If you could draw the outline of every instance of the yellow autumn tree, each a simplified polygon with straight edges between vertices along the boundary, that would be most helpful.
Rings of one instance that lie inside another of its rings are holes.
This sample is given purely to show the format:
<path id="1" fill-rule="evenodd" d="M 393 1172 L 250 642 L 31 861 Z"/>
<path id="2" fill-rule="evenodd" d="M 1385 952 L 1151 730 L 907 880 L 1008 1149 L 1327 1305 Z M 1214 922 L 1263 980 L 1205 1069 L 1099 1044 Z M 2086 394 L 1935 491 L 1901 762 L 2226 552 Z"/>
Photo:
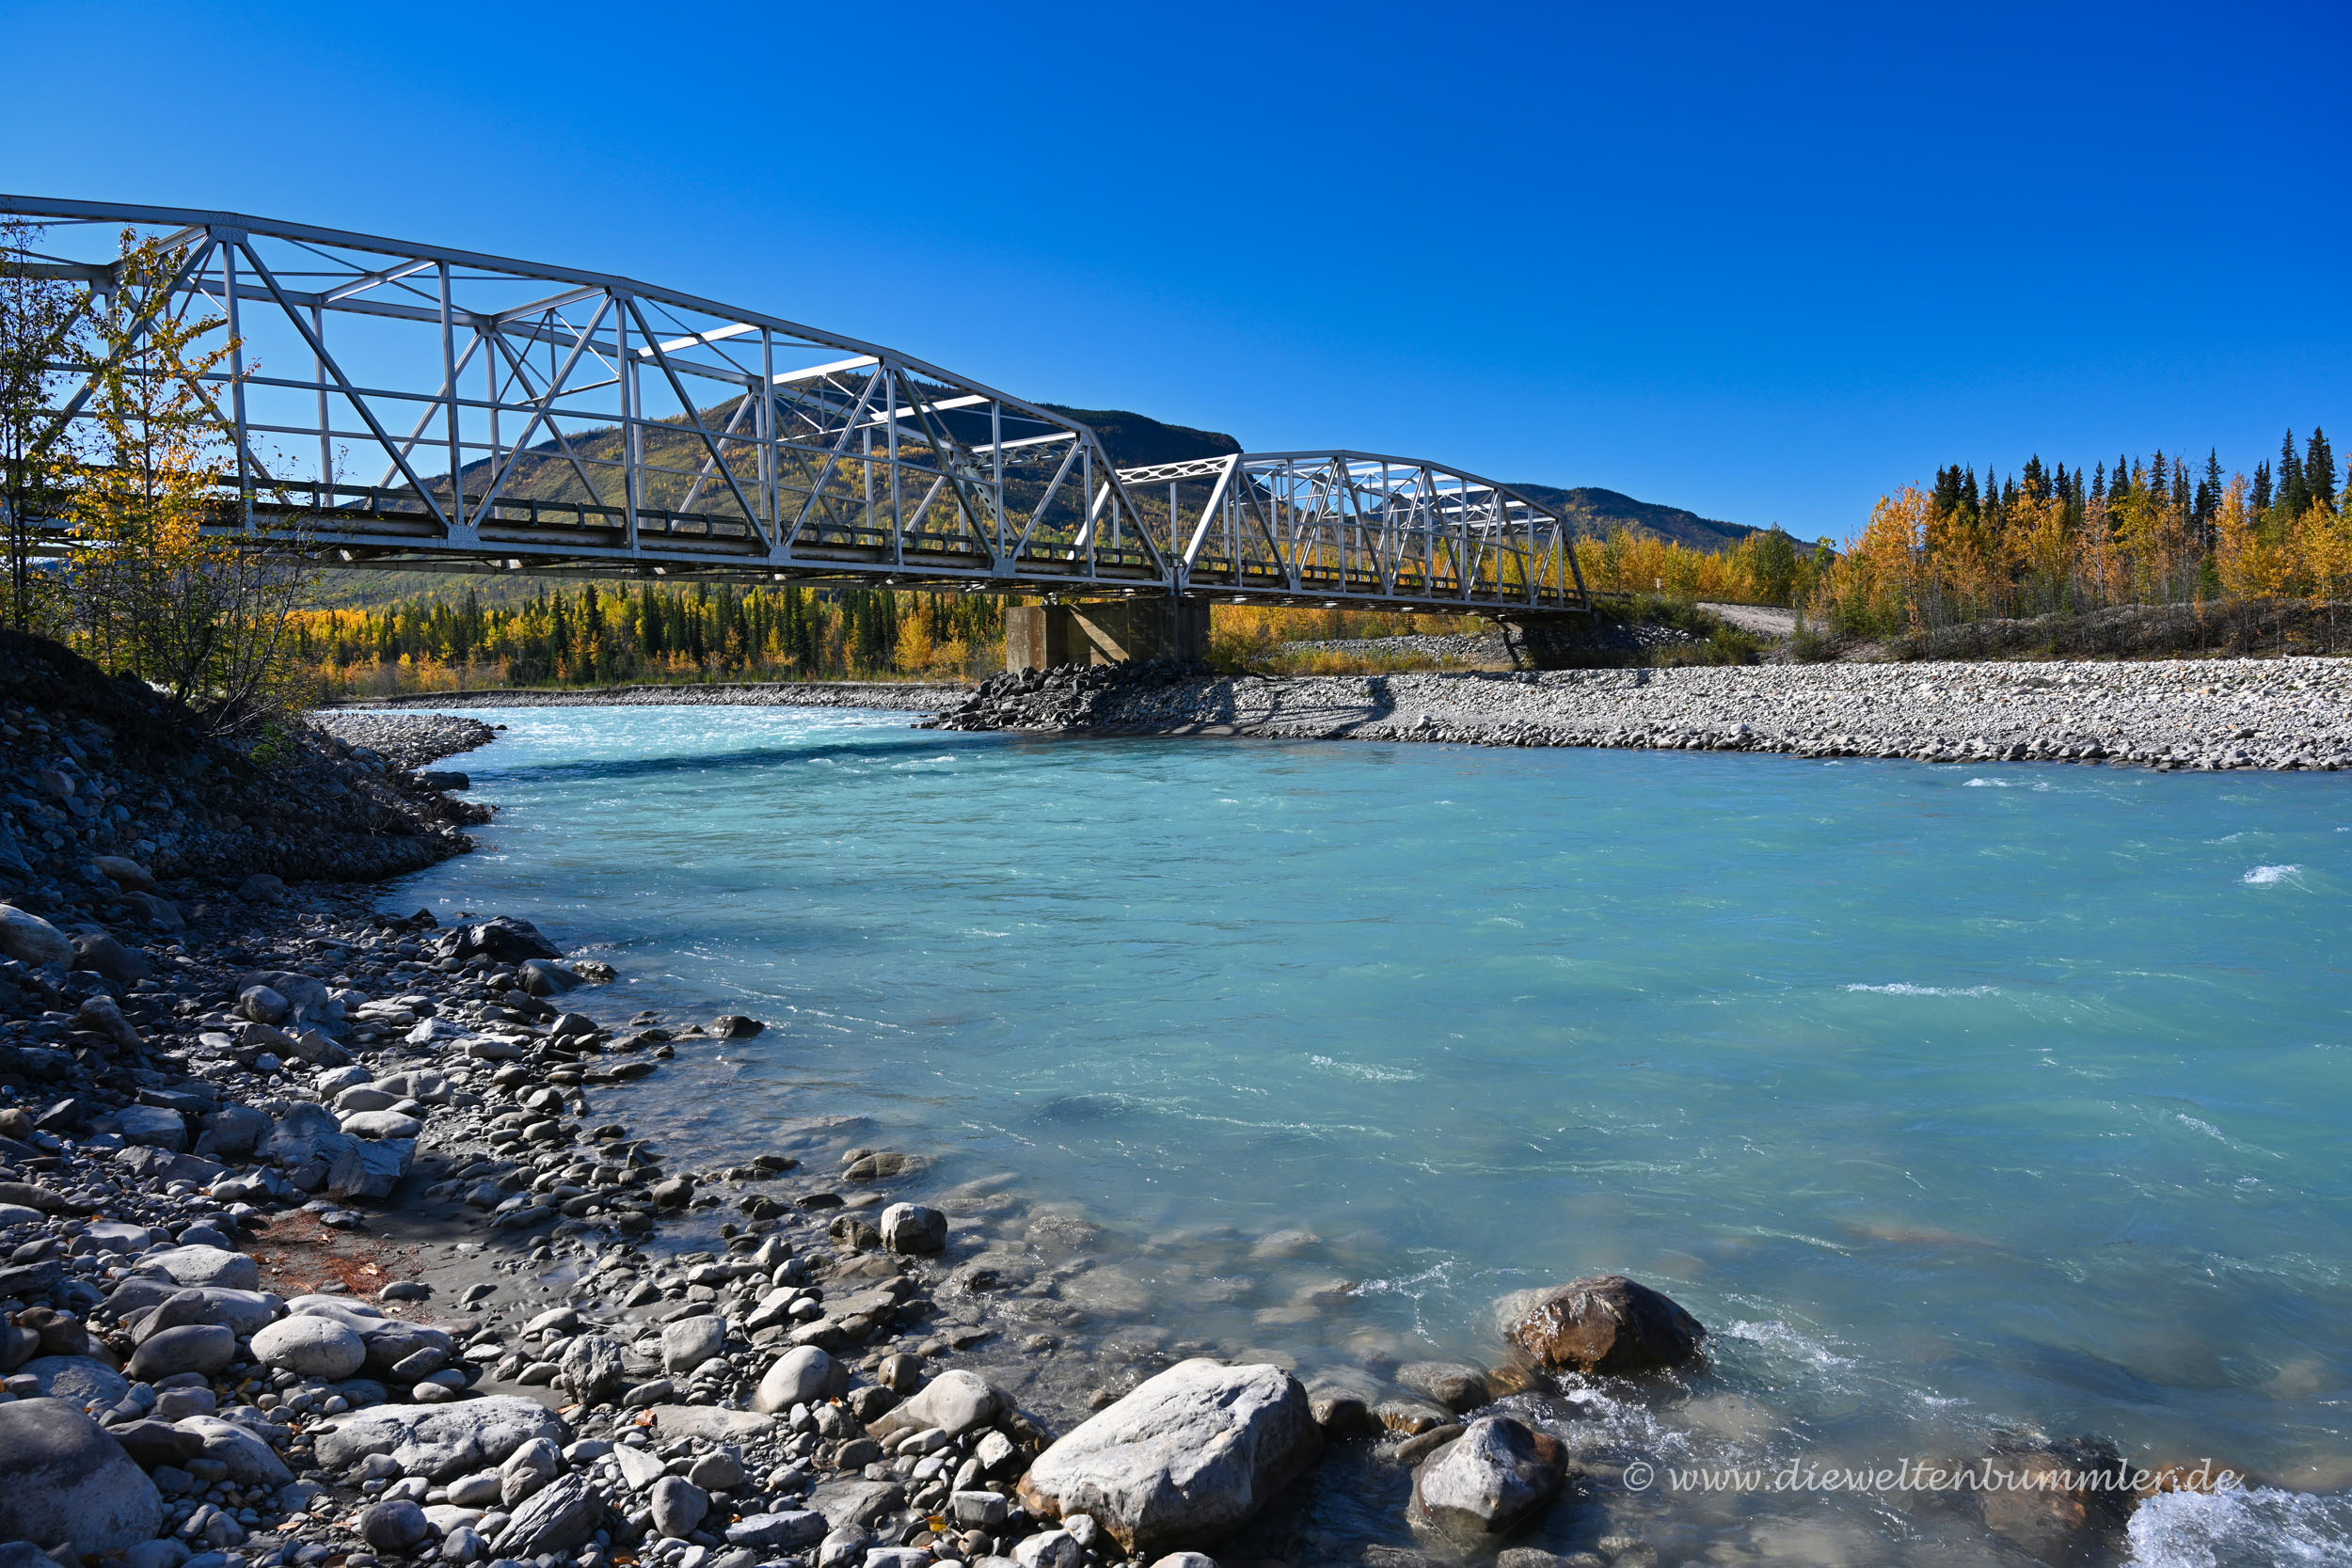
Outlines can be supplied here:
<path id="1" fill-rule="evenodd" d="M 182 260 L 181 252 L 126 232 L 114 283 L 95 305 L 84 356 L 90 387 L 87 425 L 73 462 L 69 582 L 74 639 L 97 663 L 144 679 L 199 712 L 221 732 L 251 727 L 300 701 L 303 677 L 293 657 L 291 623 L 309 573 L 294 560 L 298 541 L 236 540 L 206 532 L 206 524 L 238 516 L 219 497 L 230 463 L 229 431 L 204 383 L 229 360 L 236 344 L 216 336 L 224 322 L 199 312 L 171 286 Z"/>
<path id="2" fill-rule="evenodd" d="M 1915 486 L 1906 486 L 1899 495 L 1880 499 L 1863 531 L 1831 570 L 1823 584 L 1816 611 L 1849 634 L 1888 636 L 1904 632 L 1917 624 L 1916 581 L 1931 511 L 1930 498 Z"/>
<path id="3" fill-rule="evenodd" d="M 2247 484 L 2242 475 L 2234 477 L 2225 492 L 2216 521 L 2215 568 L 2224 593 L 2233 599 L 2269 596 L 2281 591 L 2287 575 L 2284 552 L 2264 537 L 2249 499 Z"/>

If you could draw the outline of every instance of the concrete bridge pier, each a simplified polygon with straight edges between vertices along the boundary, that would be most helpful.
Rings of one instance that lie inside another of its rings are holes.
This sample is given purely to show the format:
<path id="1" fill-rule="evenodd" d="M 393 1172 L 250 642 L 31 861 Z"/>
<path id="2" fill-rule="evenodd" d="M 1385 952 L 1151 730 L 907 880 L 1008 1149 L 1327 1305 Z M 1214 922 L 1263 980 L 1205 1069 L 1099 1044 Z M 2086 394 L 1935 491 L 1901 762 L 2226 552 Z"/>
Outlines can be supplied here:
<path id="1" fill-rule="evenodd" d="M 1597 617 L 1589 611 L 1544 612 L 1517 611 L 1495 618 L 1517 669 L 1551 670 L 1581 667 L 1592 662 L 1592 641 L 1597 630 Z"/>
<path id="2" fill-rule="evenodd" d="M 1109 601 L 1014 606 L 1006 610 L 1006 668 L 1015 673 L 1031 668 L 1044 670 L 1069 664 L 1096 665 L 1152 659 L 1205 659 L 1209 638 L 1209 606 L 1205 600 L 1153 594 Z"/>

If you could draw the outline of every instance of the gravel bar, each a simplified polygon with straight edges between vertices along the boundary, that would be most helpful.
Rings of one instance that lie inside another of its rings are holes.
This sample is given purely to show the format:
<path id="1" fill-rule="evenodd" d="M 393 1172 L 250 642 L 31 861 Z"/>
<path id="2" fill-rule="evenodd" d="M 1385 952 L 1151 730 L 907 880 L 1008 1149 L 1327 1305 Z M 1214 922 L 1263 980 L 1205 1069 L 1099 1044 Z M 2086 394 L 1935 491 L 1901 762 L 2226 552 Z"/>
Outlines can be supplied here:
<path id="1" fill-rule="evenodd" d="M 434 713 L 390 713 L 327 710 L 310 716 L 314 725 L 347 746 L 370 750 L 398 768 L 421 768 L 445 757 L 475 749 L 495 738 L 496 729 L 481 721 Z"/>
<path id="2" fill-rule="evenodd" d="M 953 729 L 1299 737 L 1520 746 L 1576 746 L 1759 752 L 1809 756 L 1868 756 L 1963 763 L 2014 760 L 2112 761 L 2171 768 L 2341 768 L 2352 766 L 2352 678 L 2344 660 L 2300 657 L 2271 660 L 1772 665 L 1528 673 L 1217 678 L 1169 667 L 1075 669 L 994 678 L 933 726 Z"/>

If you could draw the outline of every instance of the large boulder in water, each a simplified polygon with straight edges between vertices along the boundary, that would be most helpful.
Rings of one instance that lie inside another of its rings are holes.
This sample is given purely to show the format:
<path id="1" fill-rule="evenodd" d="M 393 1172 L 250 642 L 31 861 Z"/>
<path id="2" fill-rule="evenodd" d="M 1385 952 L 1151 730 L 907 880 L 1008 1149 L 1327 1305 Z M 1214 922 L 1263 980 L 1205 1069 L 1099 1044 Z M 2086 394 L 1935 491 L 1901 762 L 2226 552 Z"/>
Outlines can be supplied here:
<path id="1" fill-rule="evenodd" d="M 1441 1448 L 1422 1464 L 1414 1479 L 1411 1521 L 1458 1545 L 1473 1548 L 1488 1547 L 1530 1519 L 1556 1497 L 1565 1480 L 1565 1453 L 1560 1442 L 1508 1417 L 1485 1417 L 1471 1422 L 1459 1439 Z"/>
<path id="2" fill-rule="evenodd" d="M 530 959 L 560 959 L 564 954 L 529 921 L 508 916 L 499 916 L 459 929 L 455 957 L 486 956 L 501 962 L 517 964 Z"/>
<path id="3" fill-rule="evenodd" d="M 1019 1497 L 1032 1512 L 1051 1519 L 1086 1513 L 1134 1558 L 1215 1542 L 1245 1524 L 1270 1497 L 1311 1467 L 1320 1455 L 1323 1441 L 1303 1386 L 1280 1369 L 1263 1365 L 1231 1367 L 1205 1358 L 1179 1362 L 1086 1421 L 1046 1449 L 1019 1482 Z"/>
<path id="4" fill-rule="evenodd" d="M 157 1488 L 123 1448 L 89 1418 L 59 1400 L 40 1397 L 0 1404 L 0 1473 L 9 1483 L 0 1489 L 0 1538 L 29 1542 L 46 1547 L 70 1542 L 76 1552 L 88 1557 L 110 1555 L 154 1537 L 164 1528 L 164 1507 Z"/>
<path id="5" fill-rule="evenodd" d="M 1621 1275 L 1581 1277 L 1563 1286 L 1518 1292 L 1503 1300 L 1498 1309 L 1503 1338 L 1546 1371 L 1629 1374 L 1679 1365 L 1698 1356 L 1706 1330 L 1693 1317 L 1665 1295 Z"/>

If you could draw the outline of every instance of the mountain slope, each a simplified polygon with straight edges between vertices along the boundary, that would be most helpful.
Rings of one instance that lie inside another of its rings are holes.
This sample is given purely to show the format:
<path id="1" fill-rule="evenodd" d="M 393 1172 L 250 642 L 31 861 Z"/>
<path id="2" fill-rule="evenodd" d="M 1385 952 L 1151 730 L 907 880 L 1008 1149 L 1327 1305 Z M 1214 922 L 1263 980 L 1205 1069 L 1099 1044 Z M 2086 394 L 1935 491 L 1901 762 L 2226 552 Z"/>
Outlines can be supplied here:
<path id="1" fill-rule="evenodd" d="M 1128 410 L 1088 410 L 1047 404 L 1041 406 L 1085 423 L 1094 430 L 1114 465 L 1124 468 L 1188 461 L 1243 451 L 1243 445 L 1229 435 L 1166 423 Z"/>
<path id="2" fill-rule="evenodd" d="M 1702 517 L 1689 510 L 1643 501 L 1609 489 L 1594 487 L 1563 488 L 1534 483 L 1518 483 L 1514 486 L 1534 499 L 1560 509 L 1577 527 L 1580 533 L 1598 537 L 1623 528 L 1638 534 L 1651 534 L 1692 547 L 1712 552 L 1733 547 L 1757 530 L 1754 527 Z"/>

